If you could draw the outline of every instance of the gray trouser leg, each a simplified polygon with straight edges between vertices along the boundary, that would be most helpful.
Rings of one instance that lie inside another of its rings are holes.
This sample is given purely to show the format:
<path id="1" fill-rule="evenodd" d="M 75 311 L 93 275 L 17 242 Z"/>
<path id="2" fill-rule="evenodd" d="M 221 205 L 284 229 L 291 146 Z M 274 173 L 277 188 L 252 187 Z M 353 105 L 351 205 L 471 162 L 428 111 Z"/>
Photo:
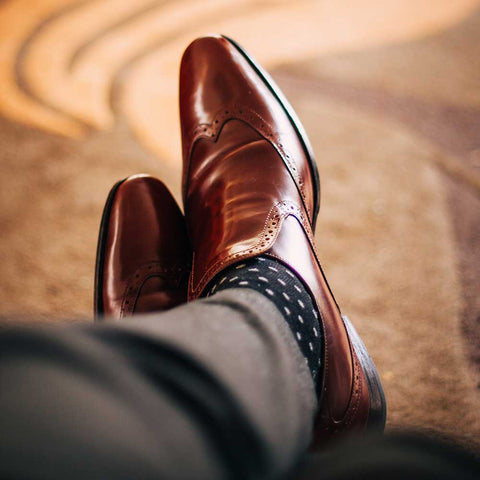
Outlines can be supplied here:
<path id="1" fill-rule="evenodd" d="M 275 478 L 289 469 L 308 444 L 316 403 L 313 383 L 305 362 L 288 327 L 272 303 L 256 292 L 241 289 L 223 292 L 206 300 L 197 301 L 166 313 L 140 316 L 112 324 L 84 325 L 5 330 L 0 335 L 0 478 L 142 478 L 204 479 L 237 478 Z"/>

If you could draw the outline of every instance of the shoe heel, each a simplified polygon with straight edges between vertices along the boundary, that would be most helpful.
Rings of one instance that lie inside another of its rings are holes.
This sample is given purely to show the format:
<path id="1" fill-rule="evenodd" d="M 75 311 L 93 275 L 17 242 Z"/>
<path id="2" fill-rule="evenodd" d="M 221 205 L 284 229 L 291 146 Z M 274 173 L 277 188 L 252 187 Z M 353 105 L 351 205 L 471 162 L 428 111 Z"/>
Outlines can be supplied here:
<path id="1" fill-rule="evenodd" d="M 386 419 L 386 401 L 385 396 L 378 372 L 375 365 L 358 333 L 347 316 L 342 315 L 342 318 L 357 356 L 361 365 L 367 381 L 370 398 L 370 411 L 367 423 L 367 429 L 370 431 L 378 431 L 383 432 L 385 427 Z"/>

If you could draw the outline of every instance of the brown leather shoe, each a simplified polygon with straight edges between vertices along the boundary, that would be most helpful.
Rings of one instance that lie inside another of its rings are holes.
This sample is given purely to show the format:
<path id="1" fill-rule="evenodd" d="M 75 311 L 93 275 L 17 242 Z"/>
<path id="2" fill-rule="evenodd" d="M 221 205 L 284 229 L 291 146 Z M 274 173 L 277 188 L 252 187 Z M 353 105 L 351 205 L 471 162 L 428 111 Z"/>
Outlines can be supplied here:
<path id="1" fill-rule="evenodd" d="M 188 277 L 190 271 L 191 253 L 184 218 L 174 199 L 163 183 L 152 177 L 145 175 L 136 175 L 119 182 L 113 187 L 108 197 L 102 219 L 97 250 L 94 305 L 96 320 L 105 317 L 117 319 L 139 313 L 165 310 L 186 302 Z"/>
<path id="2" fill-rule="evenodd" d="M 182 60 L 180 76 L 180 109 L 184 160 L 183 191 L 186 219 L 194 252 L 192 270 L 189 283 L 189 299 L 197 298 L 216 274 L 230 265 L 244 259 L 259 255 L 270 256 L 284 263 L 298 274 L 309 288 L 321 314 L 325 336 L 324 378 L 319 388 L 319 410 L 314 431 L 314 444 L 319 445 L 346 432 L 385 428 L 386 403 L 377 371 L 362 342 L 347 318 L 342 316 L 322 271 L 314 244 L 313 231 L 319 207 L 319 182 L 314 159 L 307 137 L 293 110 L 269 76 L 232 40 L 220 35 L 196 39 L 187 49 Z"/>

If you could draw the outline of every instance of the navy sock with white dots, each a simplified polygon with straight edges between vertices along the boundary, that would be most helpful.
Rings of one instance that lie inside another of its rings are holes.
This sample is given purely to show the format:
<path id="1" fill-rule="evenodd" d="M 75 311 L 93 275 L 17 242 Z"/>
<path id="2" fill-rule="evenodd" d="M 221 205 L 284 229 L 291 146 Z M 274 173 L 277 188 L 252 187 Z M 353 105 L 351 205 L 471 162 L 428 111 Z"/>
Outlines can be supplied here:
<path id="1" fill-rule="evenodd" d="M 283 264 L 271 258 L 259 256 L 241 262 L 231 266 L 224 270 L 212 280 L 204 292 L 204 296 L 208 297 L 222 290 L 233 288 L 249 288 L 261 293 L 275 304 L 288 324 L 306 360 L 315 383 L 321 372 L 321 362 L 323 347 L 323 332 L 319 319 L 319 313 L 313 302 L 307 289 L 295 273 Z"/>

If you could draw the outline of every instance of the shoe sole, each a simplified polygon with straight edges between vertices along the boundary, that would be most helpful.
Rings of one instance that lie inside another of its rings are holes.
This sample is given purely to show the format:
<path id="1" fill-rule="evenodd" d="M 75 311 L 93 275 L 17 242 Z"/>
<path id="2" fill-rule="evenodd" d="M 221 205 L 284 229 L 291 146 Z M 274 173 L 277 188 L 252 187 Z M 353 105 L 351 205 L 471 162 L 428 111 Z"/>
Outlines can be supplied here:
<path id="1" fill-rule="evenodd" d="M 119 187 L 127 180 L 128 177 L 117 182 L 110 191 L 103 211 L 98 238 L 97 247 L 95 269 L 94 296 L 94 321 L 101 321 L 101 316 L 104 312 L 103 299 L 103 270 L 105 249 L 105 245 L 108 232 L 108 225 L 110 217 L 111 209 L 114 199 Z"/>
<path id="2" fill-rule="evenodd" d="M 375 365 L 358 333 L 346 315 L 341 315 L 348 334 L 367 381 L 370 398 L 370 410 L 366 428 L 370 431 L 384 432 L 386 421 L 386 399 L 378 372 Z"/>
<path id="3" fill-rule="evenodd" d="M 301 141 L 303 148 L 308 160 L 314 184 L 314 208 L 313 215 L 311 220 L 312 224 L 312 230 L 315 231 L 316 223 L 320 206 L 320 182 L 318 169 L 313 151 L 305 130 L 301 122 L 286 97 L 272 78 L 241 46 L 229 37 L 222 35 L 223 38 L 233 45 L 251 66 L 269 89 L 280 104 L 285 112 Z"/>

